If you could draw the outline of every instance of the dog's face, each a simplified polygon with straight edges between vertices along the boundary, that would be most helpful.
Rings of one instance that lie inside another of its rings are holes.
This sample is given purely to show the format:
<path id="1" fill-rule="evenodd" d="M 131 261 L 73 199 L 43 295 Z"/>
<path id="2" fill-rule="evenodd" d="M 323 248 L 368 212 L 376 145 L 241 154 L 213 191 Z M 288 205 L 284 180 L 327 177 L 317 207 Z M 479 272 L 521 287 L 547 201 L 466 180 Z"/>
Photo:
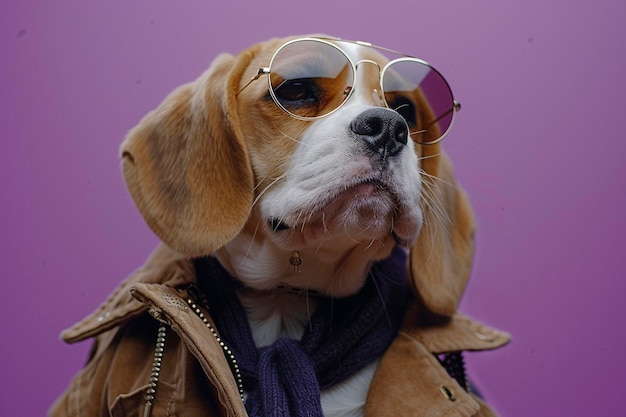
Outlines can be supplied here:
<path id="1" fill-rule="evenodd" d="M 281 281 L 343 297 L 360 289 L 372 261 L 387 257 L 396 243 L 410 249 L 412 281 L 425 305 L 441 315 L 454 310 L 465 285 L 472 257 L 473 217 L 464 195 L 455 184 L 451 168 L 438 143 L 419 145 L 440 135 L 437 128 L 429 129 L 437 120 L 420 90 L 382 93 L 381 76 L 388 59 L 374 49 L 360 44 L 341 44 L 341 52 L 352 66 L 352 79 L 347 88 L 343 68 L 336 76 L 314 83 L 272 78 L 276 68 L 258 77 L 259 68 L 267 68 L 275 53 L 288 39 L 278 39 L 256 45 L 236 56 L 221 55 L 199 79 L 174 91 L 159 108 L 147 115 L 122 145 L 124 173 L 129 189 L 146 221 L 166 244 L 193 257 L 216 251 L 232 274 L 248 277 L 253 287 L 268 288 Z M 280 61 L 290 71 L 332 64 L 327 58 L 309 52 Z M 297 272 L 287 262 L 290 252 L 298 250 L 310 269 Z M 422 135 L 421 141 L 415 141 L 415 131 Z M 402 81 L 391 77 L 391 84 Z"/>
<path id="2" fill-rule="evenodd" d="M 354 91 L 339 110 L 315 120 L 300 120 L 281 110 L 270 97 L 268 83 L 263 79 L 250 84 L 238 94 L 238 110 L 242 135 L 248 148 L 255 180 L 254 228 L 285 249 L 318 248 L 326 243 L 344 241 L 348 248 L 358 243 L 377 249 L 371 253 L 375 257 L 385 256 L 396 241 L 408 247 L 416 240 L 422 221 L 421 200 L 421 178 L 418 158 L 422 149 L 409 138 L 407 121 L 397 112 L 387 108 L 380 94 L 380 70 L 388 60 L 370 48 L 356 45 L 343 45 L 353 62 L 360 62 L 352 87 Z M 284 85 L 276 93 L 284 106 L 297 107 L 300 112 L 304 106 L 319 106 L 320 86 Z M 264 44 L 248 65 L 241 82 L 243 88 L 259 68 L 266 67 L 274 52 L 284 40 Z M 282 65 L 313 66 L 327 58 L 314 51 L 306 56 L 295 55 Z M 324 85 L 325 91 L 343 91 L 344 76 L 325 81 L 338 86 Z M 327 106 L 337 106 L 331 99 Z"/>

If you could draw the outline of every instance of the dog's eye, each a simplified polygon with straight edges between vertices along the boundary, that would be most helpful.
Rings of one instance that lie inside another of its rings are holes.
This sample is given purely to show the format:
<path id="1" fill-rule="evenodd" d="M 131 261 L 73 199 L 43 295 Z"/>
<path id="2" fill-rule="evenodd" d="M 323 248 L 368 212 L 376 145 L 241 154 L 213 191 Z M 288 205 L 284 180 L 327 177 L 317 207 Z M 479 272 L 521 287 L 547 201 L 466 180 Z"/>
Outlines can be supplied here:
<path id="1" fill-rule="evenodd" d="M 405 120 L 409 126 L 409 128 L 414 128 L 417 124 L 416 113 L 416 109 L 415 105 L 412 101 L 407 98 L 401 96 L 396 98 L 388 104 L 389 108 L 399 113 Z"/>
<path id="2" fill-rule="evenodd" d="M 285 81 L 275 88 L 274 93 L 279 100 L 287 102 L 301 102 L 313 100 L 317 102 L 317 96 L 314 84 L 311 79 L 295 79 Z"/>

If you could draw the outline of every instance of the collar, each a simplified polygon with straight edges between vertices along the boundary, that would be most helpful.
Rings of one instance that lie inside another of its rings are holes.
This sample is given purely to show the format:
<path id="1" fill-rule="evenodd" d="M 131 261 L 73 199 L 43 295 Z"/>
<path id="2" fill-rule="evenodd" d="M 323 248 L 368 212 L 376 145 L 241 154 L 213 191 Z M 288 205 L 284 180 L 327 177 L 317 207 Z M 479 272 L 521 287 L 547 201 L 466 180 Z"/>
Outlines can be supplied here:
<path id="1" fill-rule="evenodd" d="M 148 306 L 131 295 L 131 288 L 140 283 L 160 285 L 171 288 L 181 288 L 195 283 L 196 279 L 192 263 L 185 257 L 175 252 L 164 244 L 155 249 L 143 266 L 138 269 L 122 282 L 114 292 L 92 313 L 71 327 L 62 332 L 61 338 L 68 343 L 78 342 L 95 336 L 113 328 L 130 319 L 148 310 Z"/>

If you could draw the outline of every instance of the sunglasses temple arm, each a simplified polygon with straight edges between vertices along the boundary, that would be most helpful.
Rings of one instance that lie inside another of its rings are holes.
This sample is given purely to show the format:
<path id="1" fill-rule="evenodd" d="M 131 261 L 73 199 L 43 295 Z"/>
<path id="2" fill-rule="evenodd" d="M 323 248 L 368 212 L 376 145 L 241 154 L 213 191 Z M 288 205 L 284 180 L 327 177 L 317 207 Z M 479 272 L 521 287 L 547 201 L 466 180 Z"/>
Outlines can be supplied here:
<path id="1" fill-rule="evenodd" d="M 455 111 L 460 111 L 461 107 L 460 103 L 456 101 L 453 102 L 453 107 L 428 124 L 426 125 L 429 127 L 437 123 L 442 119 L 450 114 Z M 418 134 L 420 134 L 428 132 L 428 129 L 422 129 L 422 130 L 411 133 L 411 135 Z"/>
<path id="2" fill-rule="evenodd" d="M 256 75 L 241 88 L 237 93 L 238 94 L 240 93 L 246 88 L 253 82 L 259 79 L 262 75 L 269 74 L 270 70 L 269 68 L 265 67 L 263 68 L 259 68 Z"/>
<path id="3" fill-rule="evenodd" d="M 442 119 L 455 111 L 460 111 L 461 107 L 460 103 L 456 101 L 453 102 L 453 107 L 428 124 L 428 126 L 430 126 L 434 124 L 439 122 Z"/>

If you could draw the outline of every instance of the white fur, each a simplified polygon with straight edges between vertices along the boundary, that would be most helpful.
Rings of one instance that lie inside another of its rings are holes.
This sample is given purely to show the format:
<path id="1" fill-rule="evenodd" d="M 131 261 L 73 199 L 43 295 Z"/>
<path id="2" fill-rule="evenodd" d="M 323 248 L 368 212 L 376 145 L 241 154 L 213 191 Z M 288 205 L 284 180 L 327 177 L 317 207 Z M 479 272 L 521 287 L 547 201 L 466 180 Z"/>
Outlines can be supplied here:
<path id="1" fill-rule="evenodd" d="M 262 195 L 257 206 L 260 220 L 253 231 L 245 230 L 217 253 L 218 257 L 230 273 L 242 280 L 248 286 L 258 289 L 270 289 L 283 282 L 292 286 L 312 289 L 336 296 L 350 295 L 360 289 L 372 261 L 387 257 L 398 238 L 409 244 L 417 238 L 423 217 L 420 208 L 421 182 L 416 153 L 410 143 L 396 156 L 383 163 L 363 153 L 362 146 L 350 131 L 349 124 L 352 119 L 372 106 L 356 102 L 325 118 L 313 123 L 301 139 L 283 181 L 277 183 Z M 389 193 L 371 192 L 365 184 L 362 190 L 356 190 L 354 186 L 366 180 L 384 182 Z M 291 226 L 289 231 L 272 232 L 266 222 L 270 218 L 277 218 Z M 295 273 L 288 262 L 293 250 L 298 250 L 304 262 L 300 272 Z"/>

